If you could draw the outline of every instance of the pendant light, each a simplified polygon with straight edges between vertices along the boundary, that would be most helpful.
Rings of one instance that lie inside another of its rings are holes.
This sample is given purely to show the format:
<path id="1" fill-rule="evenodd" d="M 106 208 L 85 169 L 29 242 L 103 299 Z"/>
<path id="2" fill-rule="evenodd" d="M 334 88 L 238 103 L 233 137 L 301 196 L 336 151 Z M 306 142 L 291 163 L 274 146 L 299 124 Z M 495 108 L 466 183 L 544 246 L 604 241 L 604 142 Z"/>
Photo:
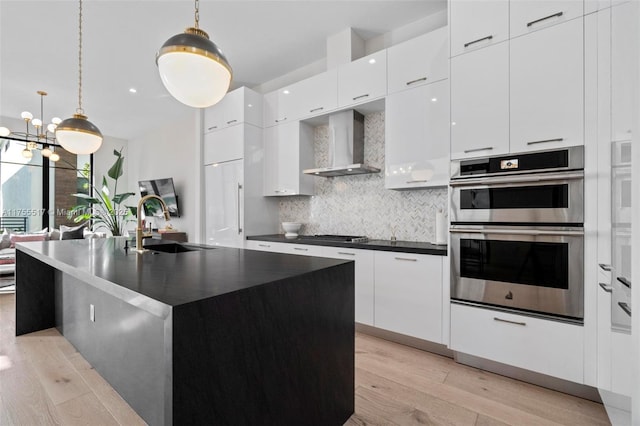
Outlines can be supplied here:
<path id="1" fill-rule="evenodd" d="M 89 154 L 93 153 L 99 149 L 102 143 L 103 137 L 100 131 L 94 124 L 89 121 L 82 108 L 82 0 L 79 0 L 79 53 L 78 57 L 79 71 L 78 98 L 78 107 L 73 117 L 63 120 L 57 127 L 55 131 L 57 140 L 62 147 L 69 152 L 76 154 Z"/>
<path id="2" fill-rule="evenodd" d="M 228 91 L 232 78 L 232 69 L 224 55 L 218 46 L 210 40 L 208 34 L 199 28 L 199 0 L 195 0 L 195 26 L 187 28 L 184 33 L 175 35 L 167 40 L 161 47 L 156 56 L 156 61 L 161 79 L 165 87 L 173 97 L 184 104 L 192 107 L 203 108 L 213 105 L 220 101 Z"/>

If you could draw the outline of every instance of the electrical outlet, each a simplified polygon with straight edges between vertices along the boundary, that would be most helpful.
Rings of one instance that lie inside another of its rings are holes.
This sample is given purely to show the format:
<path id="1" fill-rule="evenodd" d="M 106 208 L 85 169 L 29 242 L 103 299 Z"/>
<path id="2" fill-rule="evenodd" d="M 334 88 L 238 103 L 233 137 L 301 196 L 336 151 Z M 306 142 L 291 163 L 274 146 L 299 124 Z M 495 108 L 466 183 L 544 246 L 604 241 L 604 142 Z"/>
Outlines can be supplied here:
<path id="1" fill-rule="evenodd" d="M 90 320 L 91 322 L 95 322 L 95 306 L 92 304 L 90 304 L 89 314 L 90 316 Z"/>

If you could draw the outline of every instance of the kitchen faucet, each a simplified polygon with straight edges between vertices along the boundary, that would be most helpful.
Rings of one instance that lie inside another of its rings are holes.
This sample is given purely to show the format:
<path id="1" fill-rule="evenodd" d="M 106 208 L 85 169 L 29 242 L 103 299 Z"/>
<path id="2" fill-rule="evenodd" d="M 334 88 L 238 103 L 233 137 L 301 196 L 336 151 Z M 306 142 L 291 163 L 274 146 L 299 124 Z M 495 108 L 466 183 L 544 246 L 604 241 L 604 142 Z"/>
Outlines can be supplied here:
<path id="1" fill-rule="evenodd" d="M 136 249 L 138 253 L 142 253 L 146 251 L 143 247 L 142 241 L 144 235 L 142 225 L 142 217 L 141 210 L 144 203 L 151 198 L 155 198 L 159 200 L 163 208 L 163 212 L 165 220 L 168 221 L 170 220 L 169 212 L 165 202 L 162 198 L 158 196 L 153 194 L 149 194 L 141 198 L 138 204 L 137 209 L 137 217 L 136 240 Z"/>

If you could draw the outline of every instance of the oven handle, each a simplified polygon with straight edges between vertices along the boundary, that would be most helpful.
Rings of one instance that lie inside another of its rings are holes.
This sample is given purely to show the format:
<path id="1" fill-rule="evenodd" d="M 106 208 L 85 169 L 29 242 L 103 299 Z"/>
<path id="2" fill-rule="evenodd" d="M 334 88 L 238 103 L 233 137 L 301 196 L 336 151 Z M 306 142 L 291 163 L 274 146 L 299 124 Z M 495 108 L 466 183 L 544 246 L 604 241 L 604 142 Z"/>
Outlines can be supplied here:
<path id="1" fill-rule="evenodd" d="M 533 174 L 529 175 L 486 177 L 454 180 L 450 181 L 450 186 L 454 187 L 457 186 L 482 185 L 493 184 L 514 184 L 530 182 L 537 182 L 556 181 L 569 180 L 584 179 L 584 174 L 583 170 L 578 172 L 539 174 Z"/>
<path id="2" fill-rule="evenodd" d="M 542 236 L 584 236 L 584 231 L 558 230 L 549 230 L 527 229 L 488 229 L 484 228 L 480 229 L 476 228 L 456 227 L 451 226 L 449 231 L 452 233 L 464 233 L 487 234 L 519 235 Z"/>

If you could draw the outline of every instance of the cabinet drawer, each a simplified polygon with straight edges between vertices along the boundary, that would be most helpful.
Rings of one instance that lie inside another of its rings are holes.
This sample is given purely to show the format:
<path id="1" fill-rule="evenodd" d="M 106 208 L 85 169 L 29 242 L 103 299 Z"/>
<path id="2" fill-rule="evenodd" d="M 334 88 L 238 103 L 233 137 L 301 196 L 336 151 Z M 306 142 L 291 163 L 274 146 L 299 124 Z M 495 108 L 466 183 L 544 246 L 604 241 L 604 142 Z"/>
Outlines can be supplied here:
<path id="1" fill-rule="evenodd" d="M 287 253 L 286 243 L 269 242 L 265 241 L 251 240 L 246 240 L 245 243 L 245 248 L 248 249 L 255 250 L 272 252 L 281 253 Z"/>
<path id="2" fill-rule="evenodd" d="M 374 255 L 375 265 L 375 327 L 438 343 L 442 343 L 442 257 L 404 253 L 376 251 Z"/>
<path id="3" fill-rule="evenodd" d="M 338 69 L 338 107 L 360 104 L 387 95 L 387 51 L 384 50 L 359 59 L 350 63 L 342 65 Z"/>
<path id="4" fill-rule="evenodd" d="M 583 15 L 584 5 L 582 0 L 545 1 L 533 0 L 512 0 L 510 3 L 510 37 L 512 38 L 565 22 Z"/>
<path id="5" fill-rule="evenodd" d="M 448 28 L 444 27 L 394 46 L 387 50 L 388 94 L 430 83 L 448 78 Z"/>
<path id="6" fill-rule="evenodd" d="M 509 0 L 452 0 L 450 4 L 451 38 L 451 56 L 455 56 L 463 53 L 492 45 L 507 40 L 509 36 Z"/>
<path id="7" fill-rule="evenodd" d="M 303 244 L 292 244 L 284 243 L 285 247 L 286 253 L 307 256 L 316 256 L 323 257 L 323 246 L 318 246 Z"/>
<path id="8" fill-rule="evenodd" d="M 485 309 L 455 304 L 451 304 L 451 349 L 460 352 L 579 383 L 583 382 L 584 331 L 582 326 L 563 323 Z"/>

